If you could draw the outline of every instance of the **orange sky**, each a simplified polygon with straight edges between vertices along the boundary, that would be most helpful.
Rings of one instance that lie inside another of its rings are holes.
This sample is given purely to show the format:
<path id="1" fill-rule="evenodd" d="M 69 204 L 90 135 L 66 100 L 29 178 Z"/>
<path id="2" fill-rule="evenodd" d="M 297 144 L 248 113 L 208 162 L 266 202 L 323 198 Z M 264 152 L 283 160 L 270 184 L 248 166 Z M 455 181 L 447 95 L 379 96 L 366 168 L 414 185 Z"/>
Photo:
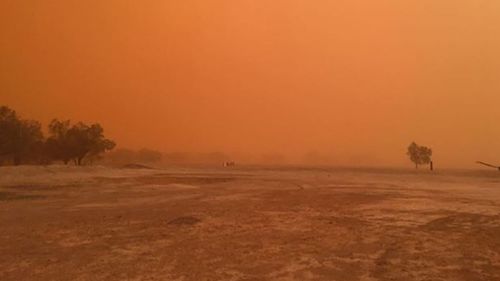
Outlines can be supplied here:
<path id="1" fill-rule="evenodd" d="M 404 153 L 407 146 L 412 140 L 433 147 L 437 166 L 473 167 L 475 159 L 500 163 L 500 0 L 381 0 L 377 1 L 343 0 L 272 0 L 221 0 L 143 1 L 121 0 L 50 0 L 2 0 L 0 4 L 0 103 L 16 108 L 23 116 L 47 122 L 53 117 L 102 122 L 109 135 L 123 147 L 149 147 L 165 151 L 225 152 L 252 155 L 281 152 L 289 159 L 298 159 L 306 153 L 316 152 L 335 164 L 358 165 L 390 165 L 409 164 Z"/>

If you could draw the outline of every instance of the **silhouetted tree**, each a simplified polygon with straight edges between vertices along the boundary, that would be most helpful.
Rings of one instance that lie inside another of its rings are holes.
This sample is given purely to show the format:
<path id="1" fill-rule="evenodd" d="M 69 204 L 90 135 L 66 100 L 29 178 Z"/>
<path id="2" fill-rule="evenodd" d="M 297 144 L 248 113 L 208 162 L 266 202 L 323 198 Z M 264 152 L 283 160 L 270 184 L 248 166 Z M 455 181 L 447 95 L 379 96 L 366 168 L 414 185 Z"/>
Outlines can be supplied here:
<path id="1" fill-rule="evenodd" d="M 35 143 L 32 148 L 30 152 L 30 161 L 35 164 L 43 165 L 47 165 L 51 163 L 53 159 L 52 160 L 51 154 L 50 154 L 48 149 L 46 140 L 42 140 Z"/>
<path id="2" fill-rule="evenodd" d="M 14 153 L 14 164 L 18 165 L 25 161 L 30 162 L 35 160 L 38 148 L 43 144 L 44 138 L 41 128 L 41 124 L 37 121 L 31 120 L 21 120 L 19 124 L 18 139 L 17 137 Z"/>
<path id="3" fill-rule="evenodd" d="M 5 106 L 1 106 L 0 109 L 0 156 L 4 159 L 11 156 L 14 149 L 15 138 L 16 132 L 16 128 L 19 122 L 16 112 Z"/>
<path id="4" fill-rule="evenodd" d="M 424 146 L 420 146 L 418 145 L 414 142 L 413 142 L 409 145 L 408 149 L 407 154 L 412 162 L 415 164 L 415 168 L 418 168 L 418 165 L 427 164 L 431 163 L 432 149 L 429 148 Z"/>
<path id="5" fill-rule="evenodd" d="M 41 126 L 39 122 L 31 120 L 23 120 L 19 119 L 15 111 L 7 107 L 3 106 L 0 109 L 0 155 L 4 158 L 11 158 L 13 165 L 20 165 L 22 162 L 31 161 L 35 152 L 42 143 L 44 138 L 41 130 Z"/>
<path id="6" fill-rule="evenodd" d="M 81 165 L 84 158 L 86 158 L 94 160 L 99 158 L 105 152 L 111 150 L 116 146 L 115 142 L 104 137 L 104 130 L 100 124 L 95 124 L 88 126 L 82 124 L 84 133 L 82 138 L 80 138 L 80 142 L 83 146 L 78 155 L 78 164 Z"/>
<path id="7" fill-rule="evenodd" d="M 73 157 L 72 145 L 69 138 L 68 133 L 70 126 L 70 121 L 61 121 L 54 119 L 49 125 L 49 135 L 50 135 L 46 141 L 46 148 L 49 154 L 53 160 L 60 160 L 64 162 L 64 164 L 68 164 Z"/>
<path id="8" fill-rule="evenodd" d="M 81 122 L 73 125 L 68 121 L 53 120 L 49 126 L 49 131 L 50 137 L 45 140 L 41 129 L 41 125 L 38 121 L 20 119 L 15 111 L 5 106 L 0 106 L 0 164 L 7 162 L 16 165 L 26 163 L 47 164 L 54 160 L 60 160 L 67 164 L 71 161 L 74 161 L 76 165 L 82 165 L 84 160 L 88 162 L 97 159 L 103 153 L 114 148 L 115 144 L 114 142 L 104 137 L 104 130 L 100 124 L 87 125 Z"/>
<path id="9" fill-rule="evenodd" d="M 98 158 L 100 154 L 115 147 L 115 143 L 112 141 L 104 137 L 104 130 L 100 124 L 87 125 L 81 122 L 74 125 L 73 126 L 69 120 L 65 121 L 60 121 L 56 119 L 50 123 L 49 128 L 50 137 L 47 140 L 47 148 L 54 159 L 63 161 L 67 165 L 70 161 L 74 161 L 75 165 L 82 165 L 84 159 L 93 159 Z"/>

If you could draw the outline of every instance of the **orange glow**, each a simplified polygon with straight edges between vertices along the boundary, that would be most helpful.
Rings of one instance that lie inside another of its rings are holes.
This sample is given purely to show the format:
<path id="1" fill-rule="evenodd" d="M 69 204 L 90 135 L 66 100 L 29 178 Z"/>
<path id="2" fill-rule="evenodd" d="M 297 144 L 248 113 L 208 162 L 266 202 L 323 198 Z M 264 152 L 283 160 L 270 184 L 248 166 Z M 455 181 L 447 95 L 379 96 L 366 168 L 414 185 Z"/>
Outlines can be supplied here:
<path id="1" fill-rule="evenodd" d="M 121 147 L 148 147 L 166 151 L 210 152 L 219 151 L 240 155 L 284 154 L 288 159 L 300 159 L 305 153 L 316 152 L 333 164 L 360 165 L 410 165 L 405 155 L 406 147 L 412 140 L 433 147 L 437 165 L 468 167 L 476 160 L 500 162 L 500 1 L 429 0 L 419 1 L 382 0 L 378 1 L 342 0 L 210 1 L 194 0 L 172 1 L 148 0 L 26 1 L 9 0 L 0 2 L 0 103 L 12 107 L 24 116 L 41 120 L 46 124 L 53 117 L 100 122 Z"/>

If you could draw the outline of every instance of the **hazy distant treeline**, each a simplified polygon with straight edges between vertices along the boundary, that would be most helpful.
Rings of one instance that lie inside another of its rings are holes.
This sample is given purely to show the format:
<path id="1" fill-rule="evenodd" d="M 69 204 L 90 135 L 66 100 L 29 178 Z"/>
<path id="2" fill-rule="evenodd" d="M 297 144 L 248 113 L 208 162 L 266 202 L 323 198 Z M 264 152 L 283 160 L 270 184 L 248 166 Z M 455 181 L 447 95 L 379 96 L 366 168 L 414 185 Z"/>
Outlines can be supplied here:
<path id="1" fill-rule="evenodd" d="M 179 152 L 163 153 L 155 150 L 147 149 L 134 150 L 122 148 L 107 153 L 101 161 L 106 164 L 119 165 L 134 163 L 139 164 L 164 164 L 168 165 L 183 164 L 189 165 L 190 164 L 221 164 L 226 161 L 230 161 L 231 157 L 222 152 L 200 153 L 189 153 Z"/>
<path id="2" fill-rule="evenodd" d="M 158 151 L 148 149 L 134 150 L 120 148 L 106 154 L 104 162 L 112 164 L 125 164 L 134 163 L 149 164 L 161 162 L 163 158 L 163 154 Z"/>
<path id="3" fill-rule="evenodd" d="M 37 121 L 20 118 L 15 111 L 5 106 L 0 106 L 0 164 L 6 165 L 10 164 L 14 165 L 27 164 L 48 164 L 58 161 L 62 162 L 66 164 L 72 163 L 79 165 L 90 163 L 100 158 L 103 153 L 114 148 L 116 143 L 104 137 L 104 130 L 100 124 L 94 124 L 88 125 L 84 123 L 80 122 L 73 124 L 68 120 L 63 121 L 55 119 L 49 124 L 47 137 L 43 134 L 41 123 Z"/>

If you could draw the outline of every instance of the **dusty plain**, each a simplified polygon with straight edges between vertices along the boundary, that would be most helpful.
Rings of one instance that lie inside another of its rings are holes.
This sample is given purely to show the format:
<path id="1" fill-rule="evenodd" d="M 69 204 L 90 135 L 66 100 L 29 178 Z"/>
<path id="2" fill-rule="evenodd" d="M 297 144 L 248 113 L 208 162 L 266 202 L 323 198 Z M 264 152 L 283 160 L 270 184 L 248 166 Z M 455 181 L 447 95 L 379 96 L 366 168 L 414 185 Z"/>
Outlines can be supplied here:
<path id="1" fill-rule="evenodd" d="M 423 171 L 380 169 L 307 168 L 303 167 L 170 168 L 149 170 L 96 167 L 72 167 L 51 166 L 47 167 L 0 167 L 0 281 L 43 280 L 180 280 L 190 281 L 217 280 L 331 280 L 346 281 L 395 280 L 448 281 L 500 280 L 500 173 L 493 170 L 475 171 Z"/>

